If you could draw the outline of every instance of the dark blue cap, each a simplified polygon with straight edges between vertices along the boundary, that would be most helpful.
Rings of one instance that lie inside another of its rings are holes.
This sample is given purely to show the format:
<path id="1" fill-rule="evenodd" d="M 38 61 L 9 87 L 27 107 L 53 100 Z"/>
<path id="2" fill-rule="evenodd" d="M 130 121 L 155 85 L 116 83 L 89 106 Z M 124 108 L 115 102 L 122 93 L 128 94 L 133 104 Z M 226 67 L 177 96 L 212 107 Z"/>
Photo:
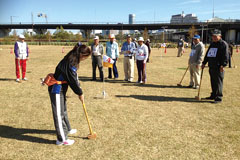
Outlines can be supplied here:
<path id="1" fill-rule="evenodd" d="M 212 33 L 212 35 L 221 35 L 221 31 L 217 29 L 215 29 Z"/>
<path id="2" fill-rule="evenodd" d="M 194 35 L 193 39 L 200 39 L 200 36 L 198 35 Z"/>

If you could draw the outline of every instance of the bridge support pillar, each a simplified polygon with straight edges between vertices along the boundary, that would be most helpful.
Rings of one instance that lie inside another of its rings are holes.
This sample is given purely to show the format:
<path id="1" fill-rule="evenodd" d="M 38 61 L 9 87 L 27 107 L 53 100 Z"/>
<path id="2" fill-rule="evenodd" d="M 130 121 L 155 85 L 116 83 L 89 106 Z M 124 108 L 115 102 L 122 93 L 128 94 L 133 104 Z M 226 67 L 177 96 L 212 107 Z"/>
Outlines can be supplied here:
<path id="1" fill-rule="evenodd" d="M 11 29 L 0 29 L 0 38 L 4 37 L 9 36 L 9 34 L 11 31 Z"/>
<path id="2" fill-rule="evenodd" d="M 46 34 L 47 30 L 48 29 L 33 29 L 33 31 L 37 34 Z"/>
<path id="3" fill-rule="evenodd" d="M 225 40 L 228 42 L 236 42 L 236 36 L 237 38 L 236 34 L 237 36 L 237 31 L 233 29 L 229 30 L 227 30 L 225 34 Z"/>

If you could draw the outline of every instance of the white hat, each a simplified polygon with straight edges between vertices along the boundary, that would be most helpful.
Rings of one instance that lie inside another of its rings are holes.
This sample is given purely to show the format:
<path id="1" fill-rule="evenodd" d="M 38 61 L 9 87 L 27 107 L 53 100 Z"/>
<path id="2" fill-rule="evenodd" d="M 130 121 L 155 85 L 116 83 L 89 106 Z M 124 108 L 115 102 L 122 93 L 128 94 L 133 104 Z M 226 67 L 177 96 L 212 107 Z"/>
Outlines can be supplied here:
<path id="1" fill-rule="evenodd" d="M 144 41 L 143 37 L 139 37 L 138 41 L 143 41 L 144 43 Z"/>
<path id="2" fill-rule="evenodd" d="M 109 37 L 110 38 L 115 38 L 115 35 L 114 34 L 110 34 Z"/>
<path id="3" fill-rule="evenodd" d="M 25 36 L 21 34 L 19 36 L 20 39 L 25 39 Z"/>
<path id="4" fill-rule="evenodd" d="M 148 42 L 150 42 L 150 39 L 147 39 Z"/>
<path id="5" fill-rule="evenodd" d="M 99 39 L 99 36 L 95 36 L 94 39 L 95 40 Z"/>

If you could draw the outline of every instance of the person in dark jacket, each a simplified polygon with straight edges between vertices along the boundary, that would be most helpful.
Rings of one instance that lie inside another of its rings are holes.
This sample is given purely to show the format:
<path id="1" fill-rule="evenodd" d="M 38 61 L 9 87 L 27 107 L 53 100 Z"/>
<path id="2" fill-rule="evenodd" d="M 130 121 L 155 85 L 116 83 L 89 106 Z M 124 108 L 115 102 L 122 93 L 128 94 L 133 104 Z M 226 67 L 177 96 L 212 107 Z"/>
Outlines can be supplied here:
<path id="1" fill-rule="evenodd" d="M 229 68 L 232 68 L 231 61 L 231 60 L 233 53 L 233 49 L 234 45 L 231 41 L 229 44 L 229 62 L 228 60 L 229 64 Z"/>
<path id="2" fill-rule="evenodd" d="M 103 70 L 102 61 L 103 49 L 103 45 L 99 43 L 99 37 L 97 36 L 94 37 L 94 42 L 91 46 L 92 56 L 92 80 L 95 81 L 96 79 L 96 67 L 98 67 L 100 75 L 100 78 L 102 82 L 104 78 Z"/>
<path id="3" fill-rule="evenodd" d="M 219 30 L 214 30 L 213 34 L 212 35 L 212 41 L 213 41 L 210 45 L 207 51 L 203 62 L 202 68 L 203 70 L 207 62 L 208 64 L 211 83 L 212 92 L 210 96 L 210 97 L 205 98 L 211 100 L 215 100 L 214 103 L 218 103 L 222 102 L 222 98 L 223 96 L 222 92 L 223 88 L 224 70 L 224 67 L 227 66 L 229 54 L 228 51 L 228 45 L 221 37 L 221 31 Z"/>
<path id="4" fill-rule="evenodd" d="M 148 48 L 148 53 L 149 53 L 147 61 L 148 64 L 149 62 L 149 60 L 151 52 L 150 39 L 147 39 L 146 43 L 145 44 Z"/>
<path id="5" fill-rule="evenodd" d="M 59 145 L 71 145 L 75 142 L 72 140 L 68 139 L 68 134 L 72 134 L 76 133 L 76 129 L 71 129 L 67 114 L 66 101 L 66 94 L 68 89 L 68 85 L 72 89 L 74 93 L 78 95 L 81 102 L 84 103 L 84 97 L 83 92 L 80 86 L 78 79 L 77 69 L 79 68 L 79 63 L 88 57 L 91 53 L 91 52 L 90 48 L 85 45 L 79 43 L 60 61 L 55 70 L 54 77 L 58 82 L 58 83 L 48 87 L 52 108 L 53 116 L 55 128 L 56 129 L 57 139 L 56 144 Z"/>

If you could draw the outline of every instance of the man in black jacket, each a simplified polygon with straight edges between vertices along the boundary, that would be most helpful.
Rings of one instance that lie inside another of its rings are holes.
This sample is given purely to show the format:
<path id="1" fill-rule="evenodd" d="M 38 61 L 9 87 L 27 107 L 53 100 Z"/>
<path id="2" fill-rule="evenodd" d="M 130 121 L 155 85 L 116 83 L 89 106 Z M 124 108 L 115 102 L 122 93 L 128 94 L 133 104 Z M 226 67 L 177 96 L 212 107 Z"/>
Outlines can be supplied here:
<path id="1" fill-rule="evenodd" d="M 227 66 L 229 54 L 228 51 L 228 45 L 221 37 L 221 31 L 219 30 L 214 30 L 213 34 L 212 35 L 212 41 L 213 41 L 210 45 L 207 51 L 203 62 L 202 68 L 203 70 L 205 66 L 208 62 L 209 70 L 210 77 L 211 83 L 212 92 L 209 98 L 208 96 L 206 99 L 215 100 L 214 103 L 220 103 L 222 100 L 223 95 L 222 93 L 223 87 L 224 71 L 224 67 Z"/>

